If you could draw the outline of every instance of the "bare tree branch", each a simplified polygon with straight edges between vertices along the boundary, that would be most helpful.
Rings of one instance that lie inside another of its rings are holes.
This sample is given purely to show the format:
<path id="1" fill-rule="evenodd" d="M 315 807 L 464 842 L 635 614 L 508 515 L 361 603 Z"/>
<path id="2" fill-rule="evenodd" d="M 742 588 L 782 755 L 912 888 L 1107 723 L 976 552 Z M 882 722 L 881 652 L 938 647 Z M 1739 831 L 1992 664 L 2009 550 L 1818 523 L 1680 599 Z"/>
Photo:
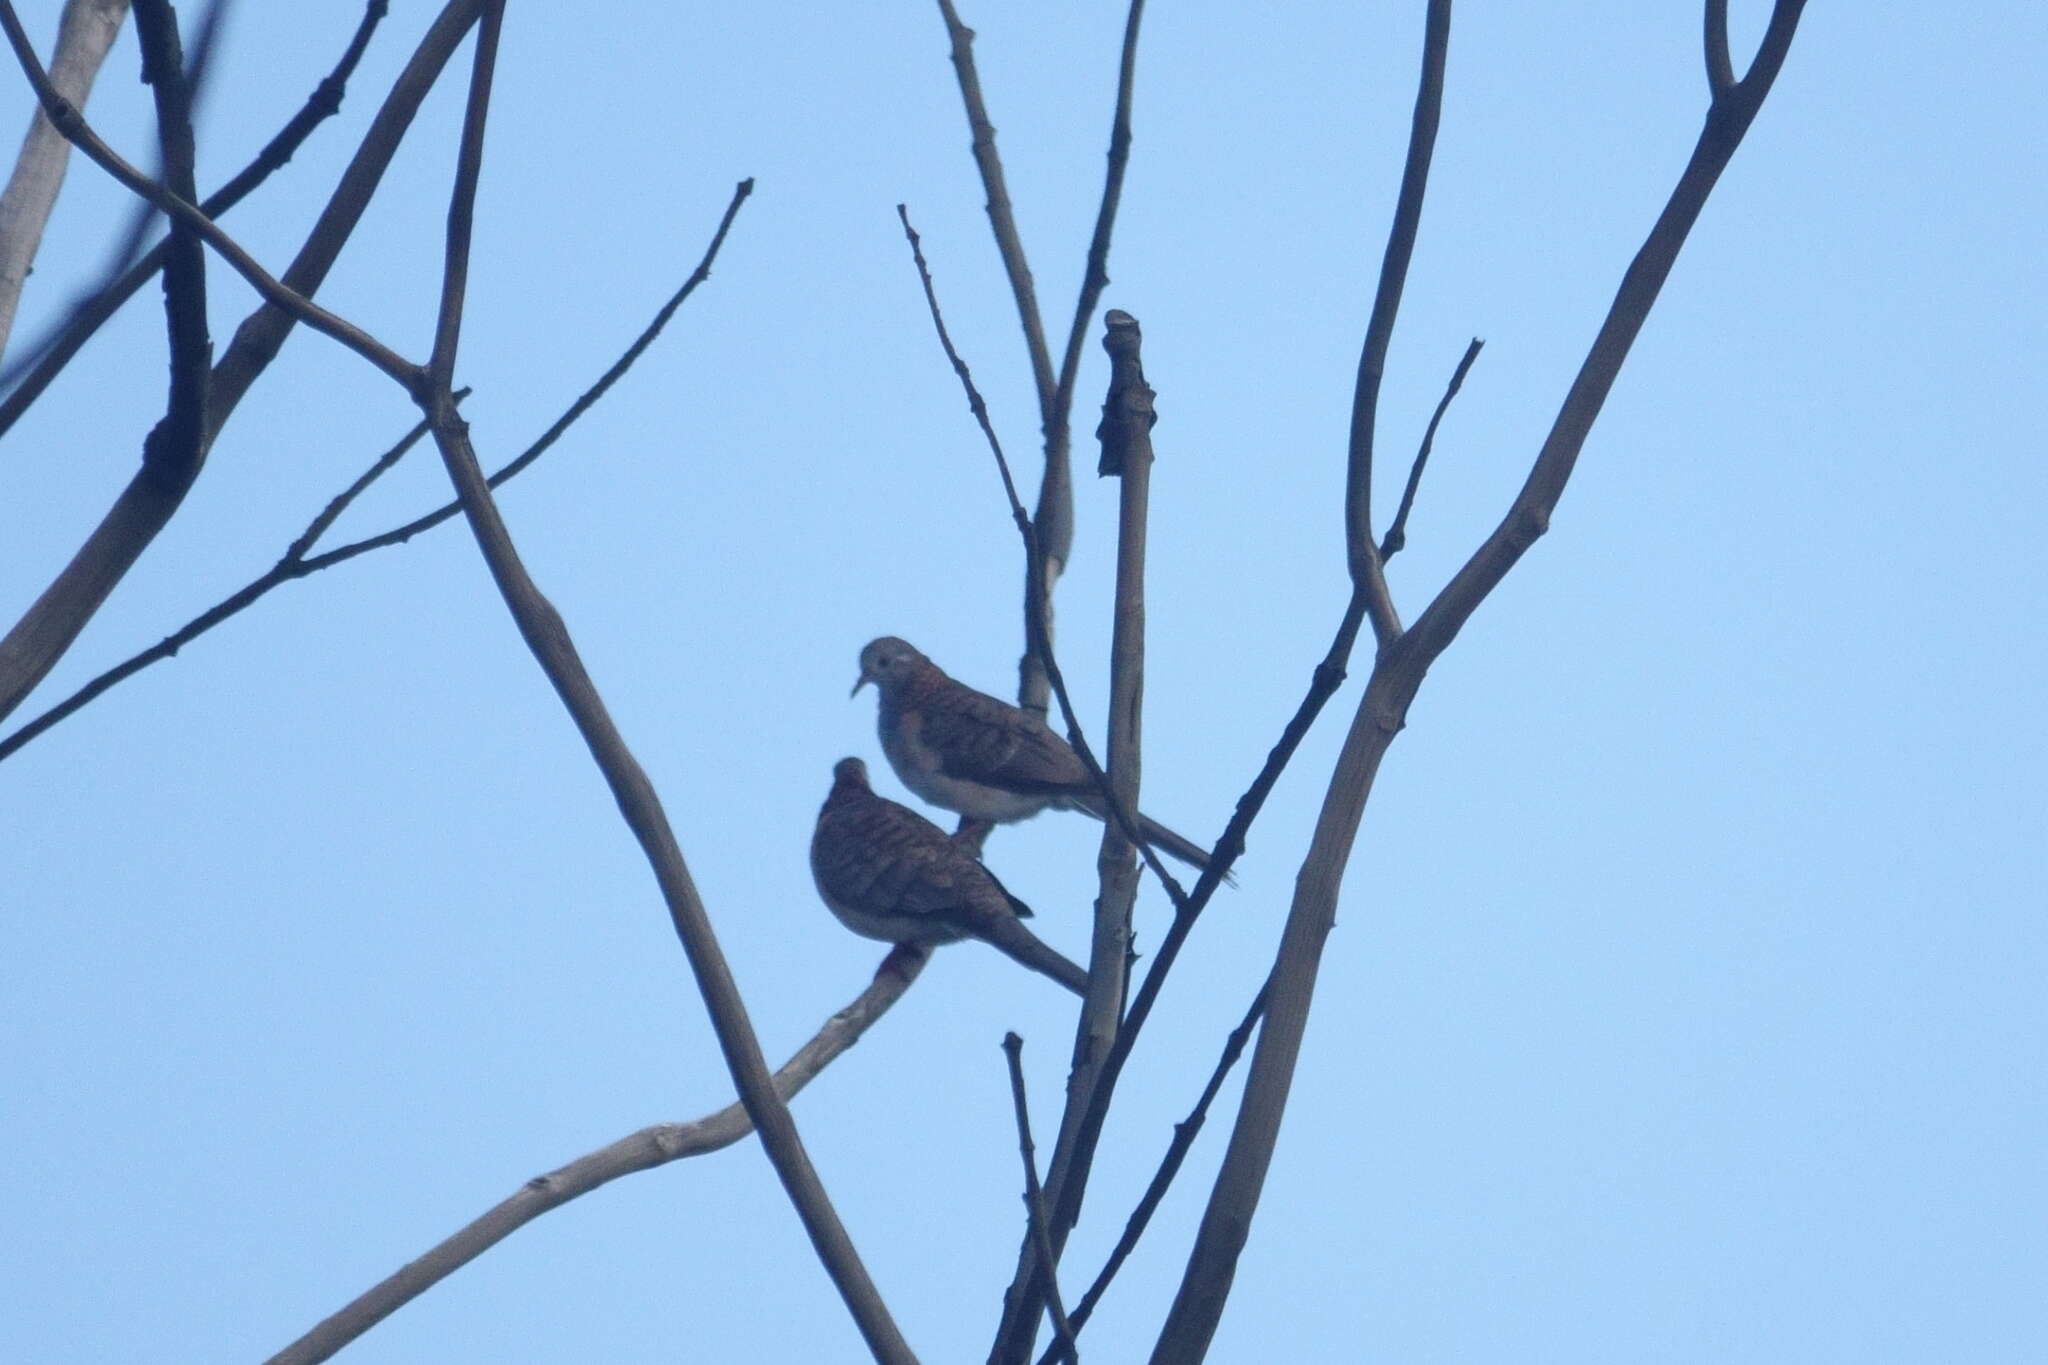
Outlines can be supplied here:
<path id="1" fill-rule="evenodd" d="M 0 372 L 0 390 L 7 394 L 0 404 L 0 436 L 5 434 L 99 329 L 162 267 L 168 242 L 159 242 L 119 275 L 79 300 L 66 316 Z M 218 220 L 289 160 L 314 129 L 340 110 L 347 83 L 365 51 L 373 32 L 388 10 L 388 0 L 369 0 L 363 17 L 336 67 L 320 82 L 299 111 L 244 169 L 200 203 L 201 212 Z M 47 126 L 39 109 L 37 118 Z"/>
<path id="2" fill-rule="evenodd" d="M 1053 419 L 1056 383 L 1032 275 L 1016 225 L 992 124 L 989 118 L 972 53 L 973 32 L 961 20 L 952 0 L 937 0 L 950 41 L 950 51 L 972 135 L 972 152 L 987 194 L 986 209 L 1019 312 L 1043 422 L 1049 426 Z M 1064 556 L 1047 548 L 1048 557 L 1063 561 Z"/>
<path id="3" fill-rule="evenodd" d="M 189 232 L 174 230 L 166 261 L 165 304 L 172 374 L 166 414 L 145 442 L 141 467 L 79 552 L 0 642 L 0 718 L 11 712 L 56 663 L 125 572 L 182 503 L 203 459 L 210 345 L 207 335 L 204 256 Z M 194 159 L 188 95 L 174 17 L 164 0 L 149 0 L 138 12 L 138 32 L 144 55 L 144 76 L 154 86 L 161 148 L 170 182 L 190 190 Z M 43 73 L 10 4 L 0 3 L 0 21 L 60 133 L 73 136 L 54 106 L 67 107 Z"/>
<path id="4" fill-rule="evenodd" d="M 389 91 L 297 255 L 281 277 L 281 284 L 303 298 L 313 298 L 366 210 L 423 101 L 480 14 L 484 0 L 447 0 Z M 267 301 L 244 320 L 214 370 L 211 427 L 217 433 L 249 389 L 277 355 L 301 315 L 285 301 Z"/>
<path id="5" fill-rule="evenodd" d="M 1131 0 L 1125 25 L 1103 191 L 1085 264 L 1083 279 L 1057 381 L 1053 418 L 1061 451 L 1066 451 L 1076 383 L 1083 345 L 1096 306 L 1108 282 L 1107 261 L 1130 152 L 1136 53 L 1145 0 Z M 1041 539 L 1047 537 L 1048 498 L 1042 489 L 1037 521 Z M 1066 499 L 1068 523 L 1064 536 L 1071 541 L 1071 490 Z"/>
<path id="6" fill-rule="evenodd" d="M 1711 97 L 1718 99 L 1735 84 L 1729 47 L 1727 0 L 1705 0 L 1703 16 L 1703 36 L 1704 58 Z"/>
<path id="7" fill-rule="evenodd" d="M 736 1103 L 691 1122 L 659 1124 L 644 1128 L 525 1183 L 519 1190 L 343 1307 L 272 1358 L 265 1365 L 315 1365 L 333 1356 L 382 1320 L 535 1219 L 618 1178 L 731 1146 L 755 1131 L 742 1105 Z M 774 1075 L 775 1090 L 786 1103 L 847 1050 L 906 992 L 929 958 L 925 950 L 899 945 L 886 957 L 870 985 L 854 1001 L 834 1015 Z"/>
<path id="8" fill-rule="evenodd" d="M 33 116 L 5 191 L 0 193 L 0 352 L 4 350 L 12 328 L 20 297 L 67 169 L 70 146 L 39 108 Z M 52 85 L 68 104 L 84 106 L 98 72 L 128 13 L 128 0 L 68 0 L 61 14 L 50 67 Z"/>
<path id="9" fill-rule="evenodd" d="M 1262 985 L 1239 1025 L 1230 1033 L 1209 1079 L 1187 1118 L 1175 1125 L 1174 1134 L 1155 1174 L 1135 1207 L 1108 1258 L 1071 1315 L 1072 1330 L 1078 1334 L 1146 1230 L 1205 1123 L 1208 1111 L 1266 1008 L 1267 991 Z M 1040 1357 L 1040 1365 L 1048 1365 L 1052 1358 L 1051 1348 Z"/>
<path id="10" fill-rule="evenodd" d="M 987 196 L 986 207 L 997 247 L 1018 309 L 1040 411 L 1045 459 L 1034 526 L 1039 551 L 1027 566 L 1026 615 L 1034 594 L 1045 604 L 1040 620 L 1045 640 L 1051 640 L 1051 595 L 1072 550 L 1073 502 L 1070 453 L 1071 384 L 1062 405 L 1032 276 L 1016 223 L 972 51 L 974 32 L 964 24 L 951 0 L 938 0 L 948 36 L 950 51 L 972 137 L 971 150 Z M 1032 641 L 1041 628 L 1028 618 L 1025 625 L 1026 647 L 1019 666 L 1019 706 L 1045 714 L 1049 679 Z M 1098 233 L 1107 245 L 1107 228 L 1098 217 Z M 1113 204 L 1106 197 L 1105 205 L 1113 218 Z"/>
<path id="11" fill-rule="evenodd" d="M 206 281 L 204 247 L 188 227 L 173 223 L 167 242 L 164 289 L 171 358 L 170 392 L 166 415 L 144 443 L 142 471 L 178 499 L 196 478 L 204 455 L 204 434 L 211 353 L 206 307 Z M 135 0 L 136 28 L 143 54 L 143 78 L 153 89 L 158 120 L 166 189 L 171 193 L 195 198 L 195 153 L 190 95 L 175 13 L 167 0 Z"/>
<path id="12" fill-rule="evenodd" d="M 205 0 L 191 46 L 183 54 L 187 121 L 196 123 L 204 95 L 212 57 L 233 0 Z M 109 275 L 118 275 L 139 258 L 150 229 L 159 214 L 146 202 L 136 201 L 130 205 L 129 223 L 113 253 Z M 161 156 L 153 179 L 165 180 Z"/>
<path id="13" fill-rule="evenodd" d="M 427 381 L 416 393 L 488 567 L 522 636 L 572 716 L 657 877 L 742 1103 L 825 1268 L 878 1361 L 907 1365 L 915 1359 L 891 1318 L 835 1212 L 770 1076 L 743 1003 L 653 786 L 612 721 L 561 617 L 528 574 L 503 523 L 447 384 L 455 363 L 483 133 L 502 14 L 502 0 L 490 0 L 483 14 L 450 211 L 442 298 Z"/>
<path id="14" fill-rule="evenodd" d="M 1484 345 L 1483 339 L 1473 338 L 1459 361 L 1426 427 L 1415 457 L 1394 519 L 1380 546 L 1380 556 L 1383 563 L 1405 547 L 1405 529 L 1438 428 L 1449 406 L 1460 390 L 1468 372 Z"/>
<path id="15" fill-rule="evenodd" d="M 1131 953 L 1133 909 L 1140 876 L 1132 842 L 1113 822 L 1106 822 L 1098 860 L 1101 890 L 1095 908 L 1089 982 L 1078 1023 L 1060 1128 L 1047 1176 L 1048 1200 L 1059 1216 L 1051 1225 L 1043 1258 L 1028 1244 L 1008 1293 L 992 1358 L 1027 1358 L 1035 1334 L 1039 1302 L 1054 1289 L 1053 1271 L 1076 1218 L 1096 1147 L 1085 1120 L 1100 1077 L 1119 1032 Z M 1126 810 L 1139 810 L 1144 652 L 1144 578 L 1155 394 L 1144 378 L 1139 323 L 1129 314 L 1112 308 L 1105 316 L 1104 347 L 1111 357 L 1111 376 L 1100 425 L 1101 473 L 1120 478 L 1120 508 L 1111 664 L 1111 694 L 1108 738 L 1110 786 Z"/>
<path id="16" fill-rule="evenodd" d="M 1045 602 L 1044 635 L 1049 641 L 1052 628 L 1051 598 L 1070 555 L 1074 533 L 1074 498 L 1071 453 L 1072 414 L 1082 348 L 1101 293 L 1108 283 L 1107 262 L 1129 157 L 1136 54 L 1144 0 L 1131 0 L 1124 31 L 1103 190 L 1050 412 L 1044 423 L 1044 464 L 1033 524 L 1042 553 L 1036 572 L 1038 590 Z M 1049 678 L 1029 643 L 1033 630 L 1027 620 L 1025 631 L 1027 645 L 1019 664 L 1019 705 L 1043 714 L 1048 708 Z M 1028 584 L 1025 599 L 1028 611 L 1031 588 Z"/>
<path id="17" fill-rule="evenodd" d="M 1027 1216 L 1026 1238 L 1045 1282 L 1044 1302 L 1053 1324 L 1055 1340 L 1051 1353 L 1073 1365 L 1078 1365 L 1077 1349 L 1057 1285 L 1056 1258 L 1046 1227 L 1046 1210 L 1038 1177 L 1021 1061 L 1022 1038 L 1013 1031 L 1006 1034 L 1003 1043 L 1007 1061 L 1025 1183 L 1023 1198 Z"/>
<path id="18" fill-rule="evenodd" d="M 1713 101 L 1691 159 L 1630 267 L 1524 486 L 1501 524 L 1404 635 L 1382 649 L 1338 761 L 1296 889 L 1271 979 L 1268 1015 L 1258 1039 L 1234 1130 L 1176 1298 L 1152 1356 L 1154 1365 L 1193 1365 L 1205 1356 L 1250 1228 L 1273 1152 L 1342 878 L 1380 759 L 1397 734 L 1424 676 L 1479 605 L 1543 530 L 1607 394 L 1703 205 L 1774 82 L 1797 27 L 1804 0 L 1778 0 L 1750 74 Z"/>
<path id="19" fill-rule="evenodd" d="M 1345 497 L 1347 565 L 1354 588 L 1354 609 L 1361 604 L 1382 647 L 1400 632 L 1400 623 L 1388 589 L 1372 528 L 1371 504 L 1378 402 L 1386 357 L 1413 253 L 1439 121 L 1450 20 L 1450 0 L 1431 0 L 1427 8 L 1421 73 L 1404 170 L 1358 368 L 1351 420 Z M 1347 610 L 1346 622 L 1354 622 L 1353 611 Z"/>
<path id="20" fill-rule="evenodd" d="M 349 348 L 411 392 L 421 382 L 418 368 L 360 329 L 324 309 L 269 274 L 251 255 L 195 206 L 191 198 L 178 195 L 148 178 L 113 151 L 87 124 L 80 113 L 52 90 L 24 36 L 10 0 L 0 0 L 0 20 L 53 125 L 123 186 L 166 212 L 174 222 L 198 234 L 267 301 Z"/>
<path id="21" fill-rule="evenodd" d="M 0 0 L 0 23 L 54 126 L 130 189 L 166 209 L 176 221 L 202 235 L 279 307 L 265 307 L 245 323 L 212 374 L 199 458 L 249 385 L 274 356 L 294 320 L 302 318 L 342 340 L 414 392 L 421 372 L 358 329 L 310 303 L 292 287 L 271 279 L 242 249 L 184 198 L 142 177 L 101 142 L 78 113 L 51 88 L 8 0 Z M 72 560 L 0 644 L 0 717 L 10 713 L 71 645 L 103 601 L 174 513 L 184 490 L 166 485 L 148 460 Z M 395 86 L 287 280 L 315 287 L 354 225 L 426 91 L 470 23 L 481 0 L 451 0 Z"/>

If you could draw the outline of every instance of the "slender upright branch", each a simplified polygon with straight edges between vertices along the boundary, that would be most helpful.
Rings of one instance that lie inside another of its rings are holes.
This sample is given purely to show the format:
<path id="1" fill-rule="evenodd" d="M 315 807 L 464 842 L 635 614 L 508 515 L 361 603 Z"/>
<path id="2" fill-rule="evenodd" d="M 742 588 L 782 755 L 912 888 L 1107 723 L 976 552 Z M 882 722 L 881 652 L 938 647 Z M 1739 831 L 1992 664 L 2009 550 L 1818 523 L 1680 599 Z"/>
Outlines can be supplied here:
<path id="1" fill-rule="evenodd" d="M 1719 99 L 1736 83 L 1730 54 L 1726 0 L 1705 0 L 1703 8 L 1703 37 L 1704 59 L 1711 98 Z"/>
<path id="2" fill-rule="evenodd" d="M 0 192 L 0 352 L 4 350 L 11 332 L 19 300 L 67 169 L 70 145 L 39 108 L 33 116 L 5 190 Z M 128 0 L 68 0 L 61 13 L 50 68 L 52 87 L 72 106 L 84 106 L 100 68 L 128 12 Z"/>
<path id="3" fill-rule="evenodd" d="M 384 1319 L 528 1223 L 620 1177 L 730 1147 L 755 1131 L 742 1105 L 735 1103 L 697 1120 L 646 1127 L 524 1183 L 520 1189 L 344 1306 L 269 1360 L 265 1365 L 315 1365 L 330 1358 Z M 929 959 L 925 950 L 898 946 L 888 955 L 869 986 L 849 1005 L 832 1016 L 774 1075 L 775 1091 L 787 1102 L 856 1042 L 904 994 Z"/>
<path id="4" fill-rule="evenodd" d="M 1003 1322 L 992 1357 L 1013 1359 L 1028 1356 L 1041 1298 L 1054 1286 L 1048 1261 L 1055 1265 L 1075 1222 L 1095 1150 L 1085 1119 L 1102 1070 L 1116 1041 L 1125 995 L 1139 870 L 1133 843 L 1114 822 L 1106 822 L 1098 860 L 1100 890 L 1095 909 L 1089 981 L 1077 1028 L 1061 1124 L 1047 1176 L 1048 1199 L 1058 1215 L 1050 1226 L 1047 1258 L 1028 1245 L 1006 1298 Z M 1155 394 L 1144 378 L 1139 324 L 1130 314 L 1112 308 L 1105 316 L 1104 347 L 1111 357 L 1111 376 L 1100 425 L 1101 473 L 1120 478 L 1120 512 L 1112 638 L 1110 718 L 1107 734 L 1110 786 L 1126 810 L 1139 810 L 1144 654 L 1144 578 Z"/>
<path id="5" fill-rule="evenodd" d="M 1778 0 L 1750 73 L 1713 102 L 1689 163 L 1629 269 L 1521 492 L 1503 522 L 1408 630 L 1381 651 L 1339 758 L 1296 889 L 1270 983 L 1269 1008 L 1254 1051 L 1238 1116 L 1179 1290 L 1152 1356 L 1154 1365 L 1193 1365 L 1203 1359 L 1222 1312 L 1270 1165 L 1344 871 L 1379 762 L 1401 727 L 1426 671 L 1544 528 L 1608 391 L 1700 210 L 1772 86 L 1796 29 L 1804 0 Z"/>
<path id="6" fill-rule="evenodd" d="M 461 307 L 484 125 L 503 0 L 488 0 L 482 21 L 449 218 L 441 312 L 428 382 L 417 395 L 488 568 L 520 632 L 581 733 L 654 871 L 744 1107 L 818 1254 L 877 1361 L 903 1365 L 915 1359 L 883 1304 L 808 1158 L 787 1107 L 776 1091 L 743 1003 L 655 790 L 611 719 L 560 615 L 529 576 L 506 529 L 446 385 L 455 361 Z"/>
<path id="7" fill-rule="evenodd" d="M 231 0 L 204 0 L 192 42 L 183 52 L 184 98 L 187 122 L 196 121 L 212 66 L 212 60 Z M 117 274 L 137 260 L 157 216 L 156 210 L 144 201 L 129 204 L 129 222 L 111 256 L 113 264 L 110 273 Z M 160 159 L 156 180 L 166 179 Z"/>
<path id="8" fill-rule="evenodd" d="M 1136 52 L 1145 0 L 1130 0 L 1123 38 L 1104 186 L 1084 268 L 1083 279 L 1058 376 L 1053 417 L 1059 446 L 1064 453 L 1083 346 L 1096 306 L 1109 281 L 1107 262 L 1131 147 Z M 1045 535 L 1046 504 L 1042 493 L 1038 519 L 1041 536 Z M 1067 502 L 1071 521 L 1071 496 Z"/>
<path id="9" fill-rule="evenodd" d="M 1054 1329 L 1053 1355 L 1073 1365 L 1079 1365 L 1071 1327 L 1057 1285 L 1056 1258 L 1046 1227 L 1046 1211 L 1038 1176 L 1025 1085 L 1021 1065 L 1022 1038 L 1013 1031 L 1006 1033 L 1003 1044 L 1007 1062 L 1024 1176 L 1024 1200 L 1027 1217 L 1026 1241 L 1033 1251 L 1046 1284 L 1044 1301 Z"/>
<path id="10" fill-rule="evenodd" d="M 1372 527 L 1371 504 L 1378 403 L 1386 359 L 1416 239 L 1439 122 L 1451 13 L 1451 0 L 1431 0 L 1427 7 L 1421 74 L 1400 188 L 1357 372 L 1347 460 L 1345 508 L 1347 563 L 1357 604 L 1362 606 L 1382 647 L 1398 634 L 1401 626 L 1387 586 Z"/>
<path id="11" fill-rule="evenodd" d="M 170 394 L 165 416 L 144 443 L 142 470 L 173 495 L 180 496 L 197 476 L 203 456 L 211 348 L 207 322 L 205 257 L 202 243 L 187 225 L 173 223 L 167 240 L 164 291 L 171 360 Z M 144 80 L 152 86 L 158 120 L 166 190 L 173 194 L 196 199 L 191 97 L 175 14 L 168 0 L 135 0 L 136 29 L 144 55 Z"/>
<path id="12" fill-rule="evenodd" d="M 1071 451 L 1072 414 L 1083 345 L 1102 291 L 1108 285 L 1107 262 L 1130 152 L 1136 53 L 1144 1 L 1131 0 L 1125 25 L 1103 188 L 1050 412 L 1044 422 L 1044 463 L 1033 523 L 1042 554 L 1036 573 L 1036 589 L 1044 600 L 1043 633 L 1050 640 L 1052 620 L 1051 598 L 1071 553 L 1074 530 L 1074 498 Z M 1042 714 L 1047 710 L 1049 679 L 1038 656 L 1029 646 L 1033 627 L 1026 621 L 1027 647 L 1020 660 L 1019 705 Z M 1027 583 L 1027 611 L 1032 587 Z"/>
<path id="13" fill-rule="evenodd" d="M 1043 422 L 1051 424 L 1056 384 L 1032 275 L 1016 224 L 995 137 L 996 131 L 989 118 L 972 53 L 974 32 L 963 23 L 952 0 L 938 0 L 972 138 L 971 149 L 987 195 L 986 210 L 1018 310 Z"/>
<path id="14" fill-rule="evenodd" d="M 1404 548 L 1406 527 L 1433 444 L 1439 426 L 1449 406 L 1460 390 L 1467 374 L 1484 344 L 1483 339 L 1473 338 L 1457 365 L 1427 425 L 1411 467 L 1395 517 L 1380 547 L 1380 556 L 1383 563 Z"/>
<path id="15" fill-rule="evenodd" d="M 59 323 L 0 371 L 0 390 L 7 394 L 0 404 L 0 436 L 4 436 L 88 341 L 163 265 L 169 240 L 157 243 L 115 278 L 82 297 Z M 388 11 L 388 0 L 367 0 L 364 15 L 336 66 L 316 87 L 303 106 L 242 170 L 200 203 L 201 212 L 217 220 L 290 160 L 316 127 L 339 111 L 346 87 L 375 30 Z M 39 109 L 38 122 L 48 127 Z"/>
<path id="16" fill-rule="evenodd" d="M 1019 314 L 1038 404 L 1046 454 L 1033 530 L 1039 550 L 1027 566 L 1025 650 L 1020 662 L 1019 706 L 1045 714 L 1049 678 L 1033 640 L 1051 637 L 1051 595 L 1070 555 L 1073 532 L 1073 503 L 1067 410 L 1059 405 L 1059 392 L 1033 278 L 1018 229 L 972 51 L 974 32 L 964 24 L 951 0 L 938 0 L 971 134 L 971 149 L 986 195 L 986 211 Z M 1044 604 L 1038 623 L 1028 618 L 1034 596 Z"/>

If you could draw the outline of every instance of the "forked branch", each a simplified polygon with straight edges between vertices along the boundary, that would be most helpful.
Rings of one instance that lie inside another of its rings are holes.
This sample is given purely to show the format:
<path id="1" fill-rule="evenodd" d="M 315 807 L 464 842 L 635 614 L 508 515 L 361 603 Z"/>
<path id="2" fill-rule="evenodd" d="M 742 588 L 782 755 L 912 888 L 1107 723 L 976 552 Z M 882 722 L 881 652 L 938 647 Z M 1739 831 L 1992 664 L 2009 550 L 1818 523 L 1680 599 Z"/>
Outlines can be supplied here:
<path id="1" fill-rule="evenodd" d="M 1261 1028 L 1233 1132 L 1176 1298 L 1152 1355 L 1153 1365 L 1190 1365 L 1203 1359 L 1224 1306 L 1272 1157 L 1343 875 L 1380 760 L 1402 725 L 1424 675 L 1480 604 L 1545 528 L 1595 418 L 1708 195 L 1774 82 L 1797 26 L 1804 0 L 1778 0 L 1751 73 L 1714 99 L 1692 156 L 1633 263 L 1534 463 L 1530 477 L 1500 526 L 1407 631 L 1382 649 L 1339 758 L 1296 889 L 1271 979 L 1267 1020 Z"/>

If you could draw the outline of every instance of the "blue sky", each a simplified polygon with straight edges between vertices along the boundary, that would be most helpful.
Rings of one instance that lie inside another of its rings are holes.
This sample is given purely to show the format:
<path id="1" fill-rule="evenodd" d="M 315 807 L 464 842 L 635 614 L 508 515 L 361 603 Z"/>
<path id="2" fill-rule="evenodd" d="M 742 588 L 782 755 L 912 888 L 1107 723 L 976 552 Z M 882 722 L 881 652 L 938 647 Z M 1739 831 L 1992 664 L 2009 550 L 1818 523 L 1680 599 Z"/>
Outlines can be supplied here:
<path id="1" fill-rule="evenodd" d="M 2044 736 L 2041 180 L 2048 22 L 2037 5 L 1968 7 L 1814 5 L 1773 95 L 1694 233 L 1543 539 L 1433 671 L 1367 808 L 1272 1177 L 1212 1359 L 1410 1362 L 2025 1361 L 2045 1353 Z M 0 1337 L 20 1360 L 258 1360 L 530 1177 L 642 1125 L 721 1108 L 731 1091 L 651 878 L 458 525 L 281 591 L 0 764 L 13 915 L 0 981 L 0 1143 L 16 1173 Z M 657 784 L 773 1060 L 859 991 L 880 954 L 817 903 L 803 852 L 835 758 L 880 759 L 870 699 L 846 700 L 864 640 L 901 633 L 966 681 L 1005 692 L 1019 651 L 1019 553 L 994 473 L 926 322 L 893 207 L 909 203 L 959 340 L 1015 459 L 1032 471 L 1036 417 L 936 12 L 925 6 L 511 6 L 492 116 L 461 374 L 485 461 L 508 459 L 604 367 L 694 264 L 737 179 L 759 180 L 713 277 L 616 393 L 501 499 L 512 530 Z M 1104 302 L 1140 317 L 1157 402 L 1144 805 L 1191 836 L 1213 838 L 1307 683 L 1345 599 L 1339 505 L 1349 392 L 1412 105 L 1420 5 L 1155 6 L 1140 55 L 1135 154 Z M 1392 585 L 1411 618 L 1506 507 L 1705 110 L 1693 8 L 1467 5 L 1455 20 L 1440 150 L 1382 405 L 1383 506 L 1467 338 L 1488 346 L 1447 421 Z M 624 1180 L 525 1229 L 351 1347 L 349 1361 L 859 1359 L 859 1343 L 753 1144 Z M 795 1104 L 796 1120 L 857 1244 L 922 1359 L 980 1358 L 1020 1232 L 1001 1034 L 1021 1032 L 1042 1136 L 1055 1125 L 1071 1008 L 1050 984 L 971 944 L 944 951 L 901 1004 Z M 413 419 L 402 393 L 322 337 L 297 335 L 230 425 L 184 509 L 27 708 L 25 718 L 263 571 L 314 512 Z M 1067 1278 L 1091 1274 L 1266 967 L 1354 692 L 1344 692 L 1304 747 L 1186 956 L 1126 1080 Z M 1099 188 L 1121 6 L 973 6 L 984 83 L 1046 313 L 1063 333 Z M 163 318 L 149 291 L 112 325 L 0 447 L 0 614 L 30 603 L 124 483 L 163 400 Z M 410 354 L 427 350 L 460 85 L 438 90 L 321 300 Z M 330 2 L 235 12 L 199 138 L 202 184 L 238 168 L 335 59 L 360 10 Z M 266 263 L 286 260 L 432 8 L 395 5 L 337 119 L 226 225 Z M 1094 1359 L 1142 1359 L 1178 1278 L 1228 1116 L 1217 1121 L 1083 1345 Z M 1051 815 L 992 838 L 987 856 L 1055 945 L 1085 951 L 1096 827 Z M 1077 551 L 1058 600 L 1064 668 L 1100 733 L 1115 500 L 1082 442 Z M 127 205 L 81 163 L 55 216 L 15 335 L 30 336 L 97 268 Z M 131 35 L 114 52 L 89 116 L 141 160 L 152 136 Z M 424 450 L 348 515 L 341 534 L 377 531 L 446 495 Z M 224 346 L 251 296 L 215 265 L 212 331 Z M 1106 367 L 1091 341 L 1075 426 L 1092 431 Z M 1146 893 L 1139 946 L 1157 943 L 1165 903 Z M 23 19 L 46 41 L 57 5 L 34 0 Z M 1765 5 L 1735 5 L 1739 40 L 1759 32 Z"/>

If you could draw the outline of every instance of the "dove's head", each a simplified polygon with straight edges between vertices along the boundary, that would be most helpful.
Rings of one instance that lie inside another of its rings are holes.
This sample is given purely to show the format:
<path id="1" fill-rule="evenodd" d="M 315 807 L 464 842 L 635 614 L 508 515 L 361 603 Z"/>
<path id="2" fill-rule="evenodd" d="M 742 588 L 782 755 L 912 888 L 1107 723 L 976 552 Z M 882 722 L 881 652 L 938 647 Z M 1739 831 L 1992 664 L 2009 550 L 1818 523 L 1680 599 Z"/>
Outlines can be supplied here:
<path id="1" fill-rule="evenodd" d="M 864 789 L 869 787 L 866 765 L 862 760 L 856 757 L 847 757 L 838 761 L 833 767 L 834 788 L 851 785 Z"/>
<path id="2" fill-rule="evenodd" d="M 850 695 L 857 694 L 861 688 L 871 682 L 886 693 L 895 684 L 911 676 L 921 667 L 929 667 L 929 660 L 913 646 L 898 637 L 881 637 L 872 641 L 862 649 L 860 656 L 860 675 Z"/>

